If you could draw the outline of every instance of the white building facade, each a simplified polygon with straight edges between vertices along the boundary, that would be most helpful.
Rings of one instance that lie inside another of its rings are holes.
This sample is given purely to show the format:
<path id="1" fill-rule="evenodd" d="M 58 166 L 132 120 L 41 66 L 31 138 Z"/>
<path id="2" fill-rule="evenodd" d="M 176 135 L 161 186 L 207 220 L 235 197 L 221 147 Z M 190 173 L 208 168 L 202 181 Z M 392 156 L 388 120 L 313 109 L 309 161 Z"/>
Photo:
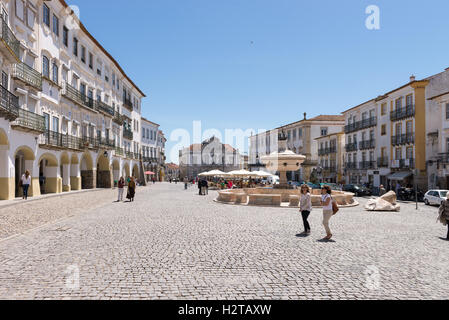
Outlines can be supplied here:
<path id="1" fill-rule="evenodd" d="M 0 178 L 2 182 L 0 190 L 0 199 L 10 199 L 20 196 L 19 179 L 26 170 L 32 175 L 31 196 L 47 193 L 58 193 L 99 187 L 110 188 L 120 176 L 133 176 L 142 179 L 141 146 L 141 100 L 146 96 L 132 81 L 108 52 L 98 43 L 69 9 L 65 1 L 38 1 L 10 0 L 2 2 L 2 40 L 0 44 L 0 66 L 2 70 L 2 94 L 0 128 L 1 155 Z"/>

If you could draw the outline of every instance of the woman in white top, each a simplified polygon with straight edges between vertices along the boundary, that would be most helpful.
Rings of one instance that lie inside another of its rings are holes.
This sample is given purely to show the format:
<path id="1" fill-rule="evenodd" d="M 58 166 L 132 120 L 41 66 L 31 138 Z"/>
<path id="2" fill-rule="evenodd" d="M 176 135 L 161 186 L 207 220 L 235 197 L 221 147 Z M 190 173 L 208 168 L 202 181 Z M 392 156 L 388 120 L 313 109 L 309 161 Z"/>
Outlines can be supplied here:
<path id="1" fill-rule="evenodd" d="M 321 204 L 323 207 L 323 225 L 326 231 L 327 235 L 324 239 L 329 241 L 332 237 L 332 233 L 329 227 L 329 221 L 333 215 L 332 200 L 331 194 L 332 192 L 330 187 L 328 186 L 323 186 L 322 190 L 321 191 L 322 196 L 321 199 Z"/>
<path id="2" fill-rule="evenodd" d="M 310 234 L 311 230 L 310 227 L 308 220 L 307 220 L 312 210 L 312 205 L 311 200 L 310 189 L 308 185 L 305 184 L 301 186 L 300 207 L 300 209 L 302 216 L 304 227 L 304 234 Z"/>
<path id="3" fill-rule="evenodd" d="M 21 182 L 22 187 L 23 191 L 23 199 L 26 200 L 27 200 L 29 187 L 31 184 L 31 176 L 28 170 L 27 172 L 26 170 L 25 174 L 22 175 Z"/>

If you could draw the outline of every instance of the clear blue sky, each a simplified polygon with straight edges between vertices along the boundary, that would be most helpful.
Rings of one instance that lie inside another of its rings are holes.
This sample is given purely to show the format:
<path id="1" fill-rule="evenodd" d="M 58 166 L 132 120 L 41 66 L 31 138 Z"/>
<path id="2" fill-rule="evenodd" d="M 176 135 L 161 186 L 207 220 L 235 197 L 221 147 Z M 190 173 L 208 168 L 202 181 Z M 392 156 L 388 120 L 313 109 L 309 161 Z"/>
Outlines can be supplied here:
<path id="1" fill-rule="evenodd" d="M 449 0 L 431 0 L 427 1 L 407 0 L 318 0 L 314 1 L 284 0 L 133 0 L 126 2 L 99 0 L 72 0 L 67 3 L 79 6 L 81 19 L 88 29 L 116 59 L 135 82 L 148 96 L 143 103 L 143 115 L 160 124 L 168 139 L 167 147 L 168 161 L 178 161 L 169 157 L 175 142 L 169 140 L 171 132 L 179 127 L 192 131 L 192 121 L 201 119 L 203 129 L 214 128 L 220 130 L 238 128 L 268 129 L 302 119 L 304 111 L 310 117 L 321 114 L 335 114 L 386 92 L 407 82 L 412 73 L 419 79 L 440 72 L 449 66 Z M 380 7 L 380 30 L 367 30 L 365 8 L 372 3 Z"/>

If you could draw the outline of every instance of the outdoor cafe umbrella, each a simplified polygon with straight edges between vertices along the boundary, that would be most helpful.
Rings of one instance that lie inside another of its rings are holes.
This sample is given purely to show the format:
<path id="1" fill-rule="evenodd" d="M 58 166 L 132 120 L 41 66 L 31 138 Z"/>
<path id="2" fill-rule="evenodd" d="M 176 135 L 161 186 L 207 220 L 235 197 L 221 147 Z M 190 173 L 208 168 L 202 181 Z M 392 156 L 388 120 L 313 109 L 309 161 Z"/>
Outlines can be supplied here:
<path id="1" fill-rule="evenodd" d="M 255 177 L 264 178 L 265 178 L 273 176 L 273 174 L 267 172 L 261 171 L 254 171 L 253 173 L 257 176 Z"/>
<path id="2" fill-rule="evenodd" d="M 150 171 L 146 171 L 145 174 L 146 175 L 155 175 L 155 173 Z"/>
<path id="3" fill-rule="evenodd" d="M 199 174 L 197 175 L 199 176 L 208 176 L 209 172 L 204 172 Z"/>
<path id="4" fill-rule="evenodd" d="M 253 172 L 252 172 L 245 170 L 235 170 L 237 171 L 232 171 L 227 173 L 227 176 L 234 177 L 242 178 L 249 177 L 259 177 L 258 175 Z"/>
<path id="5" fill-rule="evenodd" d="M 213 170 L 209 172 L 207 172 L 206 171 L 205 176 L 208 176 L 217 177 L 225 175 L 225 173 L 219 170 Z"/>

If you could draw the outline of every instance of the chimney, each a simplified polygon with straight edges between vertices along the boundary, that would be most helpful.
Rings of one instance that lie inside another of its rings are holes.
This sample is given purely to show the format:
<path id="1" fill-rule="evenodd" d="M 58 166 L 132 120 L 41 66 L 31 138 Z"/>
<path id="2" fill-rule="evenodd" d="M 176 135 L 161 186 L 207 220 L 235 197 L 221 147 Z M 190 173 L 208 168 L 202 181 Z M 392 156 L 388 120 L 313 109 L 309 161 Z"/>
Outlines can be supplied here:
<path id="1" fill-rule="evenodd" d="M 307 116 L 306 118 L 307 114 L 306 111 L 305 113 L 304 111 L 304 120 L 307 120 Z"/>
<path id="2" fill-rule="evenodd" d="M 416 79 L 417 78 L 413 75 L 411 75 L 410 78 L 410 82 L 414 82 Z"/>

